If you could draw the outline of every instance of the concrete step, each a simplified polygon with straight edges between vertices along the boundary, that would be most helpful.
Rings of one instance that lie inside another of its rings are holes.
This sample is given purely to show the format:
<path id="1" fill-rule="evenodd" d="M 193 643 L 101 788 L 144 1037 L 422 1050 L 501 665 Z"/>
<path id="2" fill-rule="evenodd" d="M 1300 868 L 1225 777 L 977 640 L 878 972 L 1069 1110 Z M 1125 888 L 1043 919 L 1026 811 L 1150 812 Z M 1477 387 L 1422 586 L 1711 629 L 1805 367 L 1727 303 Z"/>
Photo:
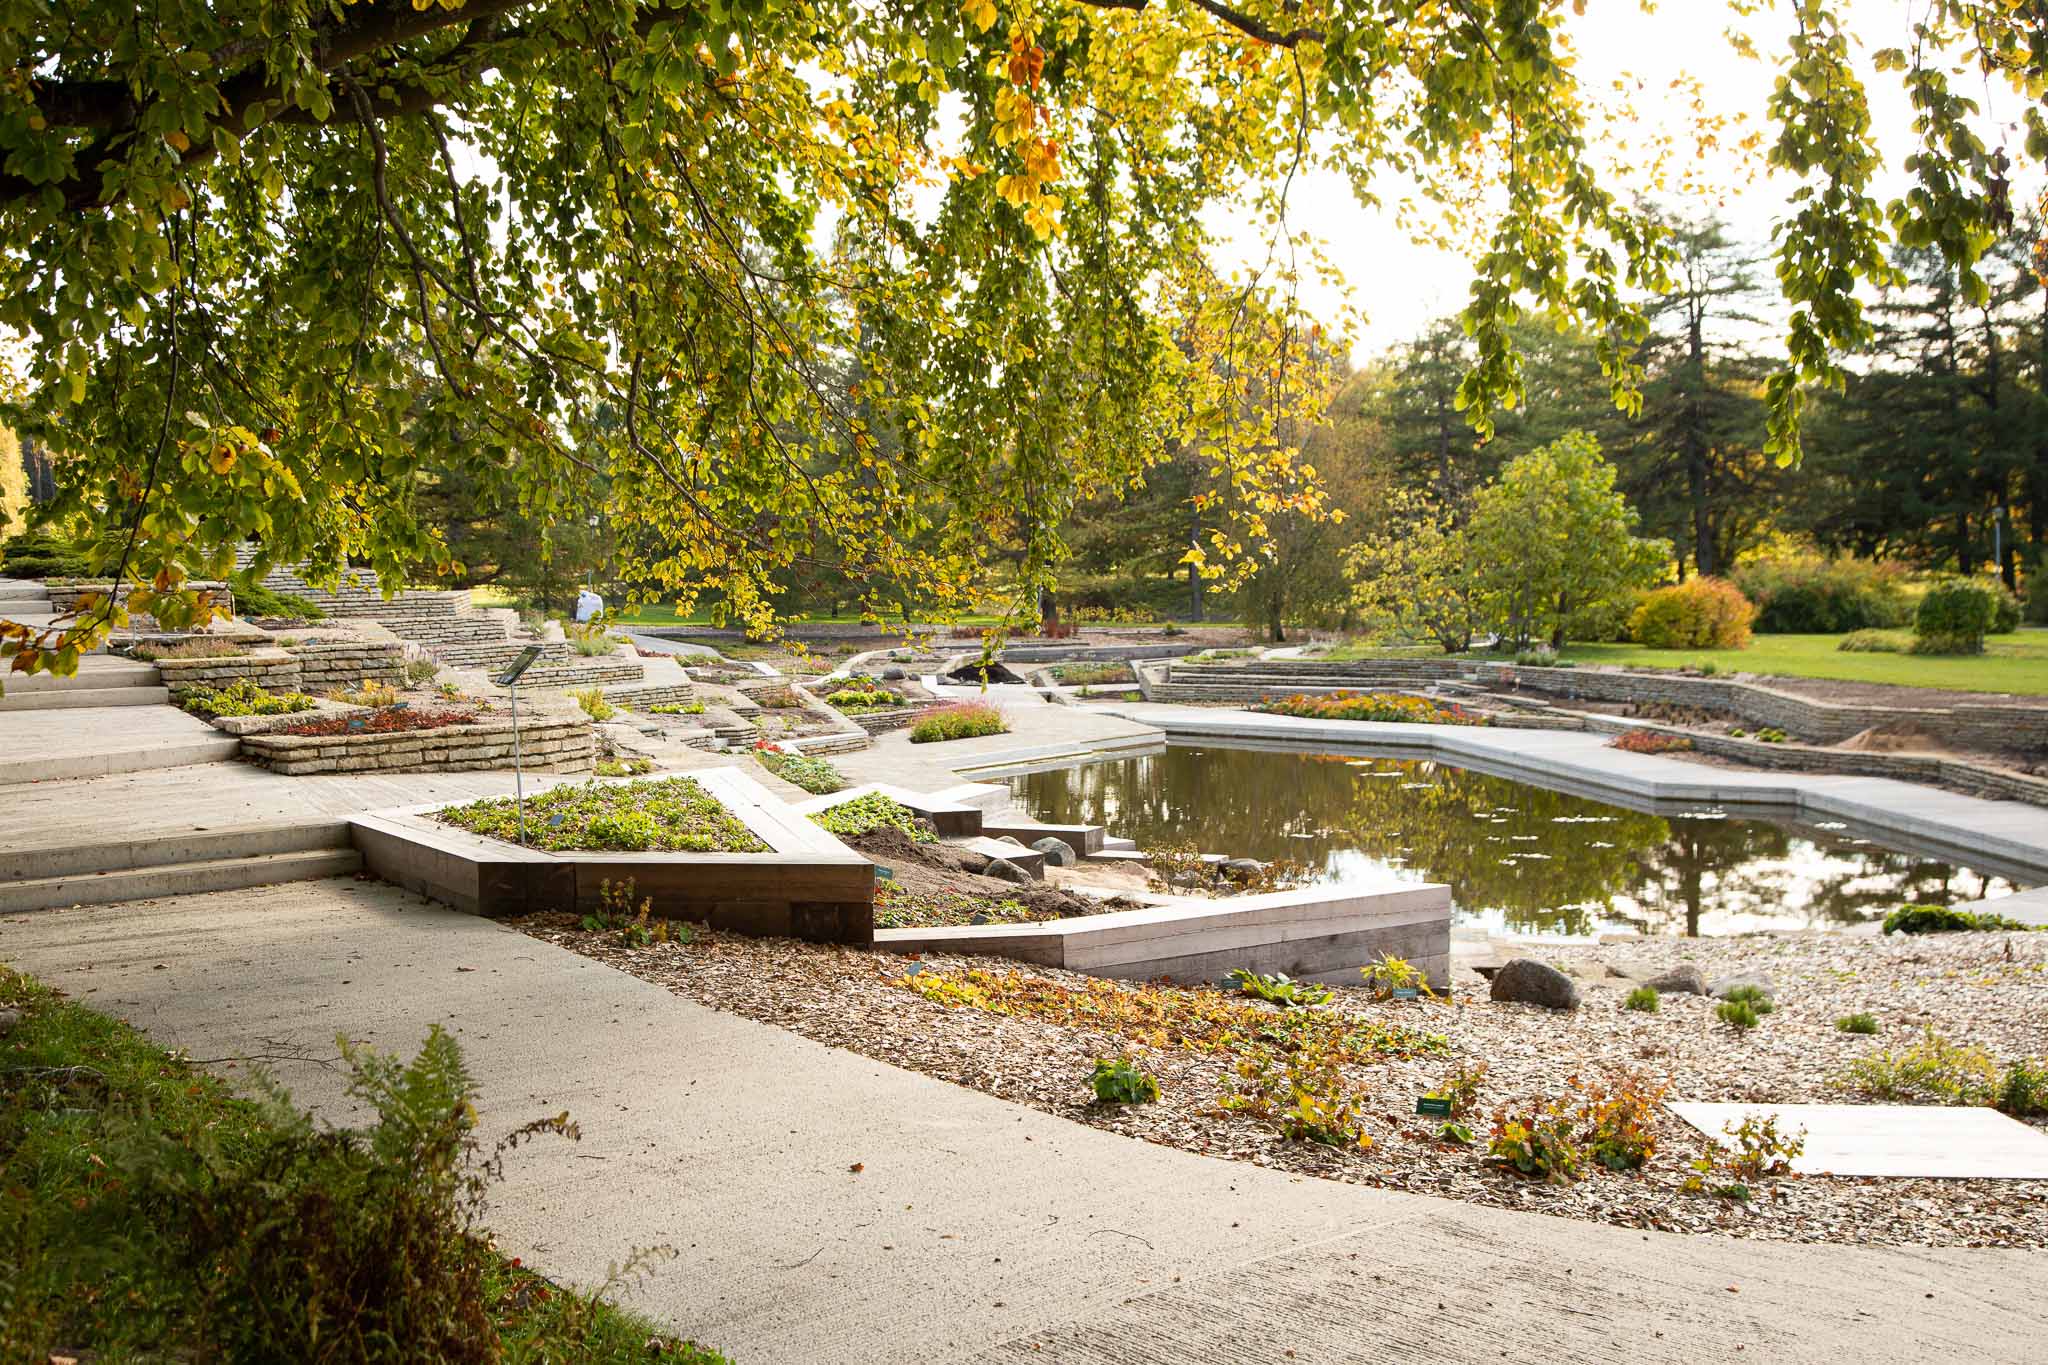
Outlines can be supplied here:
<path id="1" fill-rule="evenodd" d="M 361 856 L 351 848 L 265 854 L 251 857 L 164 864 L 92 874 L 43 878 L 0 883 L 0 913 L 15 913 L 83 905 L 98 905 L 182 895 L 227 891 L 286 882 L 349 875 L 361 869 Z"/>
<path id="2" fill-rule="evenodd" d="M 0 757 L 0 787 L 58 779 L 70 779 L 225 761 L 237 755 L 241 740 L 209 730 L 205 735 L 129 743 L 112 743 L 101 749 L 41 756 Z"/>
<path id="3" fill-rule="evenodd" d="M 35 692 L 155 687 L 163 682 L 159 670 L 151 664 L 110 656 L 89 656 L 80 660 L 76 673 L 69 675 L 42 673 L 23 675 L 0 676 L 0 681 L 9 697 Z"/>
<path id="4" fill-rule="evenodd" d="M 344 850 L 352 846 L 347 820 L 313 820 L 286 823 L 188 829 L 107 840 L 0 849 L 0 889 L 13 882 L 78 877 L 180 864 L 240 860 L 283 854 Z"/>
<path id="5" fill-rule="evenodd" d="M 106 707 L 169 704 L 169 689 L 162 686 L 127 686 L 100 688 L 17 690 L 10 684 L 6 693 L 0 696 L 0 711 L 67 708 Z"/>

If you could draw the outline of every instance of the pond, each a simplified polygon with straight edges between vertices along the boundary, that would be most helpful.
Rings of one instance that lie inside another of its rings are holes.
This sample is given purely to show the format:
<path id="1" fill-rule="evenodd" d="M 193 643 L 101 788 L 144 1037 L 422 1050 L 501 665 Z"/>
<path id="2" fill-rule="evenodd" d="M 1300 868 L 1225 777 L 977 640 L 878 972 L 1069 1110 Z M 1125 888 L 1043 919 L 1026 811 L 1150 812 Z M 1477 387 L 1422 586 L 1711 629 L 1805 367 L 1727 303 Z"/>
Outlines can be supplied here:
<path id="1" fill-rule="evenodd" d="M 1430 761 L 1174 745 L 1164 752 L 1011 778 L 1018 803 L 1050 822 L 1098 824 L 1145 847 L 1192 841 L 1204 851 L 1306 864 L 1320 881 L 1391 875 L 1451 885 L 1459 922 L 1506 933 L 1579 936 L 1618 931 L 1712 936 L 1771 929 L 1840 929 L 1875 920 L 1902 903 L 1957 904 L 2023 889 L 2023 882 L 1887 847 L 1844 825 L 1734 816 L 1716 808 L 1660 805 L 1655 814 Z"/>

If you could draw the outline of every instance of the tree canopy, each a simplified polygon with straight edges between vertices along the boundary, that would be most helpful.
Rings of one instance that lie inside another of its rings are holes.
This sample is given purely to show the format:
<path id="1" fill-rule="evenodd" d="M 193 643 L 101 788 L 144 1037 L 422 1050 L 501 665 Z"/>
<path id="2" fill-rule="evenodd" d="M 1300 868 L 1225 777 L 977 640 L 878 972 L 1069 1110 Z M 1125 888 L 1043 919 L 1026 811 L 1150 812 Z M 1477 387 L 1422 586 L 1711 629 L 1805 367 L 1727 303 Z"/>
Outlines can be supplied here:
<path id="1" fill-rule="evenodd" d="M 1021 607 L 1067 552 L 1059 531 L 1073 505 L 1136 484 L 1157 460 L 1193 450 L 1208 554 L 1234 556 L 1266 539 L 1274 516 L 1318 516 L 1325 497 L 1289 444 L 1328 391 L 1323 338 L 1293 302 L 1285 196 L 1307 166 L 1344 173 L 1368 199 L 1402 176 L 1445 214 L 1470 216 L 1482 242 L 1463 326 L 1473 350 L 1456 399 L 1480 430 L 1520 395 L 1513 327 L 1528 313 L 1585 330 L 1619 402 L 1634 401 L 1630 356 L 1647 325 L 1633 299 L 1669 282 L 1670 232 L 1604 183 L 1588 141 L 1600 110 L 1575 77 L 1569 35 L 1584 0 L 704 0 L 164 0 L 81 0 L 0 14 L 0 322 L 30 343 L 1 417 L 58 457 L 62 487 L 48 514 L 86 532 L 95 561 L 167 621 L 199 611 L 182 585 L 229 570 L 235 544 L 255 537 L 266 561 L 369 562 L 392 580 L 451 558 L 419 495 L 421 469 L 461 464 L 476 491 L 543 525 L 603 501 L 631 576 L 687 599 L 710 589 L 749 620 L 770 616 L 774 586 L 810 562 L 957 606 L 990 562 L 1014 563 Z M 1857 282 L 1892 279 L 1888 240 L 1941 253 L 1967 303 L 1983 294 L 1976 264 L 2009 214 L 2009 149 L 1986 147 L 1975 130 L 1977 74 L 2022 93 L 2027 156 L 2048 150 L 2040 103 L 2048 33 L 2027 4 L 1937 0 L 1917 10 L 1913 45 L 1858 62 L 1830 0 L 1790 0 L 1767 155 L 1795 184 L 1775 269 L 1791 311 L 1789 354 L 1768 385 L 1772 453 L 1793 453 L 1803 384 L 1839 379 L 1838 356 L 1867 337 Z M 1917 114 L 1910 191 L 1882 206 L 1861 66 L 1902 82 Z M 1222 279 L 1211 266 L 1202 210 L 1232 199 L 1272 227 L 1275 249 L 1259 271 Z M 99 611 L 59 633 L 13 632 L 1 645 L 18 669 L 68 666 L 108 623 Z"/>

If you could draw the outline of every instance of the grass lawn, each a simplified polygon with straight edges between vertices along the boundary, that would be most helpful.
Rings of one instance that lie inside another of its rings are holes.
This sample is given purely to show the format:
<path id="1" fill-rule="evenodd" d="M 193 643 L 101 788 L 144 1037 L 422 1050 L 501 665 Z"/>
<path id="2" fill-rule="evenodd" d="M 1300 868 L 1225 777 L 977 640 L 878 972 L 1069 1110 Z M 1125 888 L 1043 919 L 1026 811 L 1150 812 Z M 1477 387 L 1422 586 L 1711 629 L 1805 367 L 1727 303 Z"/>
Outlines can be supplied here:
<path id="1" fill-rule="evenodd" d="M 1983 655 L 1950 657 L 1840 651 L 1838 635 L 1756 635 L 1750 648 L 1739 650 L 1666 650 L 1619 644 L 1572 644 L 1561 655 L 1570 662 L 1648 667 L 1695 667 L 1710 662 L 1720 673 L 1743 672 L 1966 691 L 2048 695 L 2048 631 L 2031 630 L 1989 638 Z"/>
<path id="2" fill-rule="evenodd" d="M 338 1136 L 308 1124 L 285 1100 L 254 1101 L 150 1043 L 123 1023 L 70 1002 L 24 974 L 0 966 L 0 1006 L 22 1014 L 0 1051 L 0 1360 L 292 1360 L 313 1358 L 395 1360 L 670 1362 L 674 1365 L 725 1365 L 723 1357 L 672 1341 L 653 1323 L 553 1285 L 470 1236 L 454 1181 L 462 1167 L 420 1162 L 417 1152 L 459 1153 L 460 1127 L 445 1145 L 386 1118 L 374 1141 Z M 385 1084 L 414 1087 L 413 1118 L 446 1127 L 446 1079 L 390 1062 Z"/>
<path id="3" fill-rule="evenodd" d="M 1665 650 L 1629 644 L 1573 643 L 1562 652 L 1561 659 L 1570 663 L 1670 669 L 1712 665 L 1721 675 L 1739 672 L 1966 691 L 2048 695 L 2048 630 L 2026 629 L 2014 634 L 1990 637 L 1983 655 L 1950 657 L 1840 651 L 1840 635 L 1756 635 L 1750 648 L 1739 650 L 1689 649 Z M 1435 646 L 1377 647 L 1348 642 L 1320 657 L 1338 660 L 1445 657 Z M 1474 654 L 1473 658 L 1501 658 L 1491 654 Z"/>

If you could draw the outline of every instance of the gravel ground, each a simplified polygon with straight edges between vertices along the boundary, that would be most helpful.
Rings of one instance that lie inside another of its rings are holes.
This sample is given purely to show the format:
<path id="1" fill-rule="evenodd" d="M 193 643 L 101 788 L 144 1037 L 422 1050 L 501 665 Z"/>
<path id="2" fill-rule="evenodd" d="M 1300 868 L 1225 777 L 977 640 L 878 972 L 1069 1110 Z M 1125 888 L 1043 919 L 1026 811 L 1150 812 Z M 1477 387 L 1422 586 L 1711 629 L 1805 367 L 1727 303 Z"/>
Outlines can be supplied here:
<path id="1" fill-rule="evenodd" d="M 568 915 L 535 915 L 517 923 L 524 931 L 616 966 L 706 1005 L 790 1029 L 809 1038 L 1132 1137 L 1299 1173 L 1634 1227 L 1799 1241 L 1886 1245 L 2048 1247 L 2048 1181 L 1785 1178 L 1748 1206 L 1681 1189 L 1706 1140 L 1671 1113 L 1656 1116 L 1657 1152 L 1642 1173 L 1618 1174 L 1596 1167 L 1579 1183 L 1552 1187 L 1515 1176 L 1482 1159 L 1490 1115 L 1501 1105 L 1567 1094 L 1572 1075 L 1594 1082 L 1633 1070 L 1677 1100 L 1853 1102 L 1835 1081 L 1851 1060 L 1915 1041 L 1926 1025 L 1989 1050 L 2000 1062 L 2048 1053 L 2048 934 L 1960 934 L 1910 939 L 1812 935 L 1557 946 L 1528 951 L 1581 978 L 1585 1003 L 1574 1015 L 1487 1001 L 1480 977 L 1461 968 L 1451 1002 L 1375 1002 L 1360 989 L 1340 988 L 1334 1008 L 1444 1034 L 1447 1052 L 1381 1063 L 1358 1074 L 1374 1100 L 1366 1121 L 1375 1145 L 1362 1153 L 1288 1141 L 1257 1121 L 1217 1110 L 1228 1062 L 1216 1056 L 1126 1046 L 1116 1039 L 1024 1018 L 942 1007 L 892 983 L 908 962 L 859 950 L 697 931 L 690 944 L 626 950 L 614 937 L 583 932 Z M 1623 972 L 1689 963 L 1712 976 L 1763 971 L 1777 984 L 1779 1008 L 1744 1037 L 1715 1021 L 1711 1000 L 1667 994 L 1657 1015 L 1622 1011 Z M 1414 1100 L 1464 1061 L 1488 1063 L 1471 1149 L 1435 1141 L 1434 1121 L 1413 1117 Z M 1159 1103 L 1115 1108 L 1094 1104 L 1085 1082 L 1094 1059 L 1128 1051 L 1160 1081 Z M 1876 1014 L 1883 1031 L 1873 1038 L 1839 1033 L 1832 1021 L 1857 1010 Z M 1010 961 L 930 956 L 923 970 L 1018 969 Z M 1080 985 L 1087 977 L 1025 967 L 1048 979 Z"/>

